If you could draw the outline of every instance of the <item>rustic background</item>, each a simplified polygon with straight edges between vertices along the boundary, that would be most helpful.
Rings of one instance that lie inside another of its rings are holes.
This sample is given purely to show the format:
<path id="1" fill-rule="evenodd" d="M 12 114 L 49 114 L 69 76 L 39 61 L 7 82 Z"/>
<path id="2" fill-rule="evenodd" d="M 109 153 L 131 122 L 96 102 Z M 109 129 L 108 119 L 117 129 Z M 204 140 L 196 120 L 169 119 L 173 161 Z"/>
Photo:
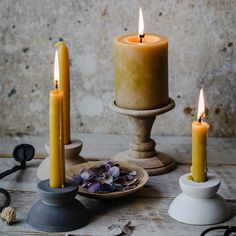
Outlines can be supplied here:
<path id="1" fill-rule="evenodd" d="M 191 135 L 191 122 L 196 116 L 197 99 L 200 87 L 204 89 L 208 110 L 207 122 L 211 125 L 210 136 L 236 136 L 236 55 L 235 51 L 236 41 L 236 0 L 203 0 L 197 1 L 191 0 L 151 0 L 147 1 L 129 0 L 72 0 L 68 1 L 52 0 L 33 1 L 29 0 L 0 0 L 0 135 L 21 135 L 26 134 L 48 136 L 48 99 L 49 91 L 52 87 L 54 44 L 62 39 L 68 44 L 70 50 L 71 66 L 71 123 L 73 132 L 109 133 L 113 134 L 129 133 L 130 130 L 126 118 L 116 114 L 107 107 L 114 94 L 113 55 L 113 46 L 112 41 L 115 36 L 122 34 L 137 32 L 138 25 L 138 8 L 142 6 L 145 23 L 145 31 L 164 34 L 169 38 L 169 94 L 176 102 L 176 108 L 170 112 L 159 117 L 154 125 L 153 134 L 166 135 Z"/>

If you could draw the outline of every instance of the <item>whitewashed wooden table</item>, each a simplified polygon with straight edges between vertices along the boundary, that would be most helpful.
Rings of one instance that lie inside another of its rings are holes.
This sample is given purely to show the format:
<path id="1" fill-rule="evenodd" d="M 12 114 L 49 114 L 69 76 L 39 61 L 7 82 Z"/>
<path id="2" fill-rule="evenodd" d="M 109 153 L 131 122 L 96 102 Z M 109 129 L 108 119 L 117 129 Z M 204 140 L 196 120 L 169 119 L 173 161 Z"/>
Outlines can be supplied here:
<path id="1" fill-rule="evenodd" d="M 90 223 L 86 226 L 76 231 L 70 233 L 74 235 L 108 235 L 108 231 L 107 227 L 112 224 L 121 224 L 131 221 L 134 227 L 133 234 L 142 236 L 151 235 L 181 235 L 188 236 L 197 235 L 210 226 L 198 226 L 188 225 L 177 222 L 169 217 L 167 212 L 170 204 L 173 199 L 180 191 L 178 180 L 181 175 L 189 171 L 191 160 L 191 138 L 187 137 L 153 137 L 157 143 L 157 149 L 170 155 L 177 161 L 178 165 L 175 170 L 167 174 L 151 177 L 145 187 L 138 192 L 125 198 L 114 200 L 109 202 L 93 200 L 80 196 L 77 197 L 88 209 L 91 216 Z M 15 145 L 22 143 L 29 143 L 35 146 L 36 150 L 36 155 L 34 159 L 27 164 L 29 168 L 6 177 L 0 181 L 0 187 L 6 189 L 10 192 L 12 200 L 10 205 L 15 208 L 17 212 L 17 222 L 13 225 L 9 226 L 0 221 L 0 235 L 48 235 L 48 233 L 43 233 L 33 229 L 24 222 L 26 218 L 30 208 L 37 199 L 36 188 L 36 180 L 35 175 L 37 167 L 46 154 L 44 148 L 45 138 L 23 136 L 25 137 L 10 137 L 0 138 L 0 168 L 0 172 L 12 167 L 16 162 L 10 156 Z M 217 175 L 221 178 L 222 182 L 219 192 L 231 205 L 232 209 L 232 217 L 227 221 L 218 225 L 227 225 L 231 226 L 236 225 L 236 161 L 236 138 L 209 138 L 208 143 L 208 163 L 209 171 Z M 128 148 L 128 136 L 114 135 L 82 134 L 74 134 L 72 137 L 82 139 L 84 146 L 81 155 L 89 160 L 96 159 L 109 159 L 117 153 Z M 222 235 L 222 231 L 218 231 L 207 235 Z M 65 235 L 65 233 L 57 234 L 56 235 Z"/>

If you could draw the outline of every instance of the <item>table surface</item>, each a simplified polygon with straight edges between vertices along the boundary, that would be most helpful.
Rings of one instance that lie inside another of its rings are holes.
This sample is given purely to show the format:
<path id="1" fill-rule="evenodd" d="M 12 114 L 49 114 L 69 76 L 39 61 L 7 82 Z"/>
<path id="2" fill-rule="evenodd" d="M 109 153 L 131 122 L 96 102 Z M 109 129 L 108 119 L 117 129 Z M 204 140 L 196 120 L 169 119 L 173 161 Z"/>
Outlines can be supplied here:
<path id="1" fill-rule="evenodd" d="M 180 192 L 178 181 L 179 177 L 189 171 L 191 160 L 191 138 L 187 137 L 153 137 L 157 144 L 157 150 L 164 152 L 172 156 L 178 164 L 176 169 L 169 173 L 162 175 L 150 177 L 148 183 L 141 190 L 134 194 L 124 198 L 111 201 L 99 201 L 86 198 L 78 195 L 77 198 L 86 206 L 91 216 L 90 223 L 86 226 L 78 230 L 71 232 L 74 235 L 108 235 L 108 231 L 107 227 L 113 224 L 124 224 L 131 220 L 134 229 L 132 235 L 176 235 L 182 235 L 186 236 L 197 235 L 210 226 L 196 226 L 184 224 L 178 222 L 169 217 L 168 213 L 168 208 L 171 202 Z M 44 148 L 45 139 L 41 137 L 31 136 L 25 136 L 21 137 L 0 137 L 0 172 L 10 168 L 17 163 L 11 158 L 9 158 L 15 145 L 22 143 L 29 143 L 35 146 L 36 150 L 35 158 L 27 164 L 28 168 L 24 170 L 10 175 L 1 180 L 0 187 L 8 190 L 11 195 L 11 206 L 15 208 L 17 213 L 17 222 L 13 225 L 9 226 L 0 221 L 0 235 L 48 235 L 48 233 L 42 233 L 31 228 L 25 221 L 30 208 L 37 199 L 36 188 L 36 179 L 35 174 L 38 166 L 42 160 L 46 155 Z M 236 178 L 235 174 L 236 168 L 236 138 L 208 138 L 208 166 L 209 172 L 213 173 L 221 178 L 221 184 L 219 192 L 230 204 L 232 209 L 232 217 L 227 221 L 218 225 L 227 225 L 231 226 L 236 225 Z M 128 143 L 129 137 L 124 135 L 75 134 L 73 134 L 74 139 L 78 139 L 82 140 L 84 144 L 81 155 L 89 160 L 103 160 L 111 158 L 117 153 L 128 148 Z M 207 235 L 222 235 L 222 231 L 218 231 L 212 234 Z M 56 235 L 65 235 L 65 233 L 57 234 Z"/>

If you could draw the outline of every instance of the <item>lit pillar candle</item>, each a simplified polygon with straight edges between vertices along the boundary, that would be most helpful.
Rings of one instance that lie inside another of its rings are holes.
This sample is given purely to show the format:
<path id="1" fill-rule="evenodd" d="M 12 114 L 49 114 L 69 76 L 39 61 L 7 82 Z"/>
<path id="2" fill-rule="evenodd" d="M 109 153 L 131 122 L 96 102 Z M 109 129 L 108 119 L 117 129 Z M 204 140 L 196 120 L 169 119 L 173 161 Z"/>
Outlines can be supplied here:
<path id="1" fill-rule="evenodd" d="M 192 168 L 191 166 L 192 177 L 193 181 L 198 182 L 205 182 L 207 179 L 207 137 L 209 125 L 205 122 L 202 121 L 202 119 L 205 115 L 205 109 L 203 93 L 202 89 L 201 89 L 199 98 L 198 109 L 197 121 L 193 121 L 192 126 Z"/>
<path id="2" fill-rule="evenodd" d="M 57 52 L 58 50 L 59 71 L 59 78 L 60 76 L 58 88 L 63 91 L 63 98 L 64 96 L 63 103 L 63 110 L 64 140 L 64 144 L 66 145 L 71 143 L 70 130 L 70 80 L 69 59 L 69 52 L 67 46 L 64 42 L 59 42 L 55 45 L 56 47 Z"/>
<path id="3" fill-rule="evenodd" d="M 64 186 L 65 180 L 65 166 L 64 153 L 63 120 L 63 91 L 58 89 L 59 74 L 58 61 L 58 55 L 57 50 L 55 54 L 54 69 L 54 80 L 56 88 L 50 91 L 50 110 L 49 114 L 50 136 L 50 188 L 60 188 Z"/>
<path id="4" fill-rule="evenodd" d="M 115 74 L 115 98 L 116 104 L 120 107 L 130 109 L 136 109 L 140 110 L 145 109 L 155 109 L 167 105 L 169 100 L 168 91 L 168 39 L 164 36 L 156 34 L 144 34 L 144 26 L 141 8 L 140 10 L 139 19 L 139 33 L 137 34 L 125 35 L 119 36 L 114 39 L 114 52 Z"/>

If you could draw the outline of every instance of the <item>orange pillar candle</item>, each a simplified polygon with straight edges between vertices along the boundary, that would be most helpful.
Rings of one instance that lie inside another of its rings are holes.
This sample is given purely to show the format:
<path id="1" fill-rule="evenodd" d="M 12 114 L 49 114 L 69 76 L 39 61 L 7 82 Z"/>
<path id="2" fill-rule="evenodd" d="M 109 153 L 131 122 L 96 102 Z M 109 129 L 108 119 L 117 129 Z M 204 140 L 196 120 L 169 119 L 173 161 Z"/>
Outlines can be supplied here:
<path id="1" fill-rule="evenodd" d="M 193 181 L 198 182 L 203 182 L 207 181 L 207 137 L 209 125 L 205 122 L 202 121 L 202 119 L 205 115 L 205 109 L 203 93 L 202 89 L 201 88 L 199 99 L 197 121 L 193 121 L 192 126 L 192 168 L 191 166 L 192 177 Z"/>
<path id="2" fill-rule="evenodd" d="M 64 153 L 63 120 L 63 91 L 58 89 L 59 74 L 58 57 L 58 53 L 57 50 L 55 54 L 54 71 L 54 80 L 56 88 L 50 91 L 50 110 L 49 114 L 50 136 L 50 188 L 60 188 L 64 186 L 65 182 L 65 166 Z"/>
<path id="3" fill-rule="evenodd" d="M 114 52 L 115 74 L 115 100 L 117 105 L 123 108 L 140 110 L 147 109 L 155 109 L 167 105 L 169 100 L 168 91 L 168 39 L 164 36 L 156 34 L 144 34 L 144 24 L 141 10 L 140 8 L 139 23 L 139 34 L 133 34 L 119 36 L 114 39 Z"/>
<path id="4" fill-rule="evenodd" d="M 63 110 L 64 140 L 64 144 L 66 145 L 71 143 L 70 130 L 70 80 L 69 59 L 69 53 L 67 45 L 63 42 L 59 42 L 55 45 L 57 51 L 58 51 L 59 71 L 59 78 L 60 76 L 59 82 L 59 86 L 58 84 L 59 89 L 63 91 L 63 98 L 64 96 L 63 103 Z"/>

